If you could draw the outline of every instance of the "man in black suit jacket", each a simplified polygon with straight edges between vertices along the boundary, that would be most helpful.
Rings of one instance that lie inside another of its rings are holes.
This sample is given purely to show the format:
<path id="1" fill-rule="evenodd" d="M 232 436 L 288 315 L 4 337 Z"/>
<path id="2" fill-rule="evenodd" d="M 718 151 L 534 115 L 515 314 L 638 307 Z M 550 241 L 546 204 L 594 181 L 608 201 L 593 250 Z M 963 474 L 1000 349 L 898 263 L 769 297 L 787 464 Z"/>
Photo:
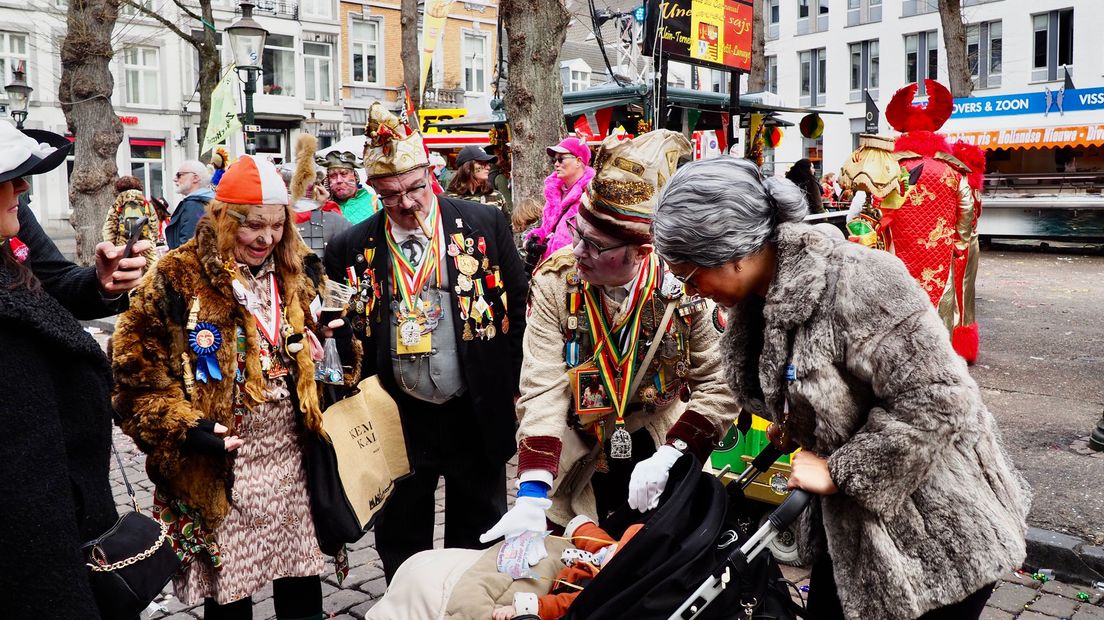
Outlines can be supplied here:
<path id="1" fill-rule="evenodd" d="M 478 537 L 505 513 L 505 462 L 516 452 L 514 400 L 518 390 L 525 316 L 526 277 L 509 227 L 500 212 L 487 206 L 433 194 L 421 138 L 376 104 L 369 111 L 369 146 L 364 157 L 369 183 L 378 192 L 385 209 L 331 240 L 324 259 L 329 278 L 353 284 L 357 291 L 349 312 L 353 329 L 364 344 L 363 376 L 376 375 L 398 404 L 414 474 L 400 481 L 375 523 L 376 544 L 388 582 L 404 560 L 418 551 L 432 549 L 436 489 L 441 475 L 446 481 L 445 547 L 481 548 Z"/>

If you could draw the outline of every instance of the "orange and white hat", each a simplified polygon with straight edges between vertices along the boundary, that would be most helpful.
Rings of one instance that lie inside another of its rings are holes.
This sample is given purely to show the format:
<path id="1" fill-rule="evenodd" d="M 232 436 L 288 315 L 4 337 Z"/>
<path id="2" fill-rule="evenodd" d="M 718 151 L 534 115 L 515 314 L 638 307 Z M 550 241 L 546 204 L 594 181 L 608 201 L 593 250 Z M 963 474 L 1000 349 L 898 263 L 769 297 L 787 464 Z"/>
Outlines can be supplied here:
<path id="1" fill-rule="evenodd" d="M 255 155 L 244 155 L 231 165 L 220 180 L 215 193 L 215 199 L 228 204 L 253 205 L 287 205 L 289 201 L 288 189 L 274 164 L 267 160 Z"/>

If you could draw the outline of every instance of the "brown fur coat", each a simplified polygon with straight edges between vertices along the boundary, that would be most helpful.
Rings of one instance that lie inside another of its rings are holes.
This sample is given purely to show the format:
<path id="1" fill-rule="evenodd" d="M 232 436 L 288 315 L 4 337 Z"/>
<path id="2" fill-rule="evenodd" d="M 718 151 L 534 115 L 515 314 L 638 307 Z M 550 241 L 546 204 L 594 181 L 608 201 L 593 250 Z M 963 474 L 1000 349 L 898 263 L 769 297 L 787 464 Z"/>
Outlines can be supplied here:
<path id="1" fill-rule="evenodd" d="M 118 319 L 113 341 L 113 367 L 116 383 L 112 401 L 122 421 L 122 428 L 148 456 L 147 471 L 159 490 L 201 512 L 208 526 L 215 528 L 228 513 L 228 494 L 231 486 L 232 456 L 194 452 L 183 445 L 187 430 L 204 418 L 226 425 L 234 435 L 235 326 L 243 326 L 247 342 L 245 401 L 247 407 L 263 399 L 264 381 L 259 362 L 259 334 L 254 318 L 233 298 L 232 279 L 216 249 L 216 233 L 208 218 L 199 222 L 194 239 L 163 257 L 132 295 L 129 310 Z M 188 346 L 186 325 L 193 298 L 199 299 L 198 321 L 214 324 L 222 334 L 222 345 L 216 353 L 223 380 L 196 381 L 193 394 L 186 394 L 182 358 L 186 358 L 189 371 L 194 372 L 197 356 Z M 297 333 L 316 328 L 309 308 L 320 287 L 321 266 L 317 258 L 303 246 L 304 273 L 297 277 L 276 272 L 288 323 Z M 308 345 L 296 355 L 293 363 L 301 421 L 305 430 L 318 432 L 321 428 L 320 396 L 314 378 L 314 366 Z M 355 364 L 346 376 L 347 385 L 354 385 L 359 373 L 361 350 L 354 341 Z"/>

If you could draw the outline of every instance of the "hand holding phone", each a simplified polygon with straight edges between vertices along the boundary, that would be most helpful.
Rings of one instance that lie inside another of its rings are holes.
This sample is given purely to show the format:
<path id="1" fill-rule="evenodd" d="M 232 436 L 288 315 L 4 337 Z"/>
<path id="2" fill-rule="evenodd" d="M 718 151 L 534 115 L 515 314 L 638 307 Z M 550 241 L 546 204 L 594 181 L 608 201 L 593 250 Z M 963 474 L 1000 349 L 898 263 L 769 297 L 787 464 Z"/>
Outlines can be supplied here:
<path id="1" fill-rule="evenodd" d="M 141 237 L 145 228 L 148 224 L 149 218 L 144 216 L 135 221 L 131 228 L 130 234 L 126 244 L 121 258 L 125 259 L 130 257 L 132 253 L 134 245 Z"/>

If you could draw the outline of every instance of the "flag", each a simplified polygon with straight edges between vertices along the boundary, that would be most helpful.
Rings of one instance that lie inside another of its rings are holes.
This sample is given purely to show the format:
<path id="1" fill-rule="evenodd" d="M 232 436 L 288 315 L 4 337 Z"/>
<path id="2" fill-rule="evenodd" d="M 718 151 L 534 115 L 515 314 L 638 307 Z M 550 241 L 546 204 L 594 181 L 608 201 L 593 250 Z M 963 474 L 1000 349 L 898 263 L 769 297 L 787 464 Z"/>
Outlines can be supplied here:
<path id="1" fill-rule="evenodd" d="M 1063 66 L 1064 76 L 1063 88 L 1067 90 L 1074 90 L 1075 87 L 1072 81 L 1068 66 Z"/>
<path id="2" fill-rule="evenodd" d="M 420 92 L 425 92 L 429 70 L 436 48 L 444 32 L 449 7 L 454 0 L 426 0 L 422 26 L 423 46 L 421 64 L 421 71 Z"/>
<path id="3" fill-rule="evenodd" d="M 237 77 L 235 67 L 231 65 L 213 91 L 211 97 L 211 108 L 205 137 L 200 153 L 205 153 L 220 144 L 225 143 L 228 137 L 242 127 L 238 117 L 238 109 L 236 96 L 237 86 Z"/>
<path id="4" fill-rule="evenodd" d="M 877 134 L 879 130 L 880 118 L 880 113 L 878 108 L 868 90 L 864 89 L 865 109 L 864 132 L 868 134 Z"/>

